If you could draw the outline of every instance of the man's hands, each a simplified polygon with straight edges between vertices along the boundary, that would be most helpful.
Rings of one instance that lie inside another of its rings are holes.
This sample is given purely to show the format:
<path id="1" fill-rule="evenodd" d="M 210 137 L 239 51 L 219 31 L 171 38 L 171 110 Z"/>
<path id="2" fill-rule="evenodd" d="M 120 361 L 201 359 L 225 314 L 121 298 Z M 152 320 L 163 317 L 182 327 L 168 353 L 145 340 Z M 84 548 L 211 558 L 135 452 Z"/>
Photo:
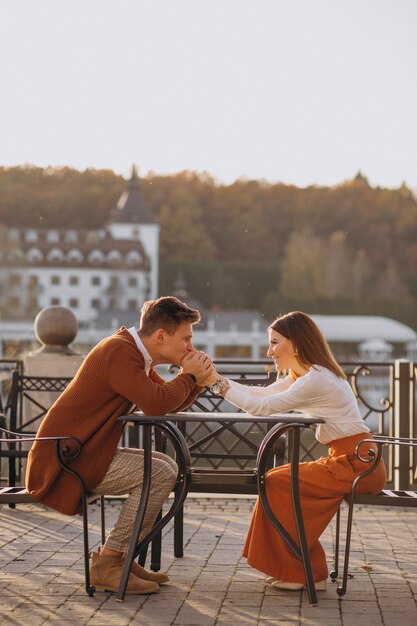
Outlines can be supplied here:
<path id="1" fill-rule="evenodd" d="M 216 373 L 212 360 L 203 351 L 191 351 L 184 357 L 181 363 L 182 373 L 186 373 L 193 374 L 196 378 L 197 384 L 201 386 L 208 384 L 208 379 L 212 380 L 213 376 L 213 372 Z"/>

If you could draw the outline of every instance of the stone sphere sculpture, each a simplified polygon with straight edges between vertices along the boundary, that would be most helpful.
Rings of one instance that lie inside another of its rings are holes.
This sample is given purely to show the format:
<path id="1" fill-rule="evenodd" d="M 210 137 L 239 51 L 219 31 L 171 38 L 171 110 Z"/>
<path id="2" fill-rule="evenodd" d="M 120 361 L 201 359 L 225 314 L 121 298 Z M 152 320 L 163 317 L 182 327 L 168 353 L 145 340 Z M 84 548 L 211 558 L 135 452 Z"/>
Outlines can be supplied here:
<path id="1" fill-rule="evenodd" d="M 69 346 L 76 337 L 78 330 L 78 324 L 77 319 L 71 310 L 65 307 L 57 305 L 51 305 L 41 310 L 37 315 L 35 319 L 34 326 L 36 337 L 43 346 L 36 353 L 47 352 L 54 352 L 64 354 L 76 354 Z"/>

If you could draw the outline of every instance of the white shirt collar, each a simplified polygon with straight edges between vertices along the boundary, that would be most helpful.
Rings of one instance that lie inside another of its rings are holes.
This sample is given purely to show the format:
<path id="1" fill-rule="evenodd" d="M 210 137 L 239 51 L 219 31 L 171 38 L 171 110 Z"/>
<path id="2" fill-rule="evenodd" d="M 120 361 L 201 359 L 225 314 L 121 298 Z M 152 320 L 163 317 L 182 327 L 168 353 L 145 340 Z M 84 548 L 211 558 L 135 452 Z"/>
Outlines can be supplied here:
<path id="1" fill-rule="evenodd" d="M 139 350 L 144 357 L 145 367 L 145 371 L 146 375 L 149 375 L 149 372 L 152 365 L 152 359 L 150 355 L 139 336 L 135 327 L 132 327 L 127 329 L 127 330 L 133 338 Z"/>

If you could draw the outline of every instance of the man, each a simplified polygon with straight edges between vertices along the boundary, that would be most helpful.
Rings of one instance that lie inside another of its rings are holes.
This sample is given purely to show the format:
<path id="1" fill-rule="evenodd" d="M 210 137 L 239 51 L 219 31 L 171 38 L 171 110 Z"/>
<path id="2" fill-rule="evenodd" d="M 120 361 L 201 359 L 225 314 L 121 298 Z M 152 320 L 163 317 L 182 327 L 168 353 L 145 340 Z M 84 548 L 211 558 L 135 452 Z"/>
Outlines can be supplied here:
<path id="1" fill-rule="evenodd" d="M 47 413 L 38 431 L 38 437 L 73 435 L 83 444 L 81 453 L 70 466 L 83 477 L 88 491 L 105 495 L 129 494 L 103 548 L 93 555 L 91 570 L 91 583 L 98 590 L 117 591 L 124 558 L 132 532 L 142 486 L 143 464 L 143 450 L 117 448 L 124 425 L 117 418 L 136 407 L 146 414 L 162 415 L 187 408 L 199 394 L 213 367 L 210 359 L 203 353 L 194 350 L 192 343 L 192 326 L 200 320 L 200 313 L 173 297 L 163 297 L 143 303 L 139 329 L 123 327 L 113 335 L 104 339 L 88 354 L 73 380 Z M 34 443 L 29 453 L 26 477 L 27 489 L 39 501 L 66 514 L 74 514 L 80 510 L 81 490 L 75 480 L 60 467 L 55 455 L 53 442 Z M 142 537 L 151 529 L 158 513 L 176 482 L 177 467 L 174 461 L 165 455 L 153 452 L 151 489 L 142 531 Z M 128 583 L 127 593 L 141 594 L 159 592 L 159 584 L 168 580 L 166 574 L 149 572 L 134 562 Z M 181 366 L 180 373 L 170 382 L 163 381 L 153 367 L 163 363 Z"/>

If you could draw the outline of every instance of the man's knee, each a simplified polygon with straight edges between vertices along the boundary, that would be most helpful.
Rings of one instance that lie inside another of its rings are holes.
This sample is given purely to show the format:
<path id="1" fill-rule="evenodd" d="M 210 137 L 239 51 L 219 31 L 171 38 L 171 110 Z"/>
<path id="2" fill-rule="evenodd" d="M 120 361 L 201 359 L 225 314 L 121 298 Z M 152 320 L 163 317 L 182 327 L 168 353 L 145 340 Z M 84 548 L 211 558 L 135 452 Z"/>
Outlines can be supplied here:
<path id="1" fill-rule="evenodd" d="M 178 475 L 178 467 L 176 463 L 171 458 L 169 462 L 164 459 L 156 459 L 154 463 L 154 468 L 155 475 L 159 481 L 165 482 L 172 487 L 175 483 Z"/>

